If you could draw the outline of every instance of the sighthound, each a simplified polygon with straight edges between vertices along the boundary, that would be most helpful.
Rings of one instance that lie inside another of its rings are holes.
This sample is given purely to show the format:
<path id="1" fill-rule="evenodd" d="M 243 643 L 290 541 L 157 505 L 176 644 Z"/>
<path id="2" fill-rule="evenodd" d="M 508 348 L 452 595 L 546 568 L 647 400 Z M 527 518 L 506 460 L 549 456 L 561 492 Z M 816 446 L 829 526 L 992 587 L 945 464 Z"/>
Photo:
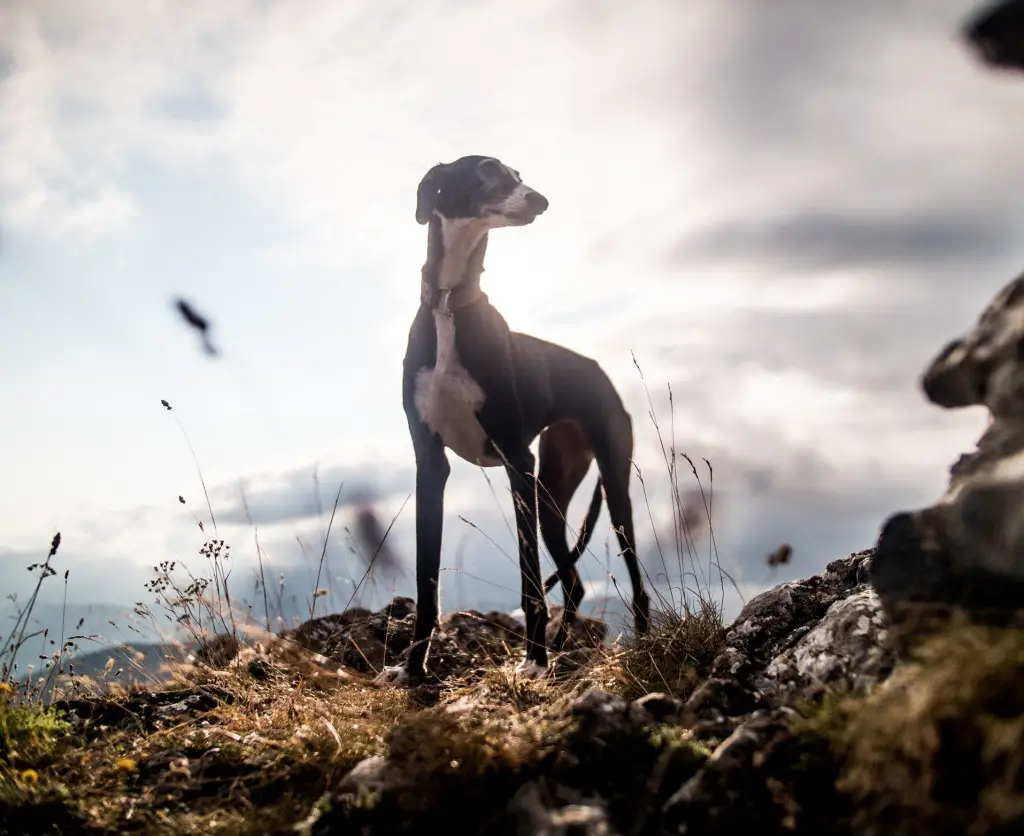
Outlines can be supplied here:
<path id="1" fill-rule="evenodd" d="M 382 684 L 422 680 L 429 642 L 438 619 L 438 593 L 445 486 L 451 469 L 445 449 L 476 465 L 505 466 L 514 500 L 525 623 L 525 657 L 516 668 L 521 675 L 541 676 L 548 666 L 546 592 L 560 581 L 565 597 L 563 617 L 551 649 L 560 651 L 584 593 L 574 564 L 586 547 L 598 517 L 603 493 L 632 585 L 632 609 L 636 631 L 648 630 L 649 604 L 636 554 L 629 486 L 634 441 L 632 421 L 609 378 L 595 361 L 552 343 L 512 331 L 479 287 L 490 229 L 528 225 L 548 208 L 547 198 L 523 183 L 518 173 L 493 157 L 468 156 L 430 168 L 417 189 L 416 221 L 428 228 L 426 261 L 422 269 L 421 303 L 410 330 L 403 372 L 403 400 L 416 460 L 416 619 L 413 642 L 406 666 L 386 668 L 377 678 Z M 572 497 L 595 459 L 600 474 L 578 542 L 571 549 L 567 542 L 565 515 Z M 542 584 L 537 541 L 537 525 L 558 571 Z M 540 434 L 537 462 L 529 447 Z"/>

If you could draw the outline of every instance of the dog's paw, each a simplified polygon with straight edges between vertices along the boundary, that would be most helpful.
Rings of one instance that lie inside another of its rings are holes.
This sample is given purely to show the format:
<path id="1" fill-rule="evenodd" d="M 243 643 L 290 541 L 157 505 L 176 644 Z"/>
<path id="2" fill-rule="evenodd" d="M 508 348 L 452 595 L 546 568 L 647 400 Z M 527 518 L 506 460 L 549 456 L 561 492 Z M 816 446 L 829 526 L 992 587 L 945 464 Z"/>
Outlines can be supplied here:
<path id="1" fill-rule="evenodd" d="M 400 665 L 396 666 L 385 666 L 373 681 L 375 685 L 383 687 L 395 687 L 408 684 L 411 679 L 408 671 L 405 666 Z"/>
<path id="2" fill-rule="evenodd" d="M 548 672 L 548 668 L 529 658 L 524 658 L 516 665 L 515 672 L 516 678 L 529 679 L 539 679 L 545 677 Z"/>

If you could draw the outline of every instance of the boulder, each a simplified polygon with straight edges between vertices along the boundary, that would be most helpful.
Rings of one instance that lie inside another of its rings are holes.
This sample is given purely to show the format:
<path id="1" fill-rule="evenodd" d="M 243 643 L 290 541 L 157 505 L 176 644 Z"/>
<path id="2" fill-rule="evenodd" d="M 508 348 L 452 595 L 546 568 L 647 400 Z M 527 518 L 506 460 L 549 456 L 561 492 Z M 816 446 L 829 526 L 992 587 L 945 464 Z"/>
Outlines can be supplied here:
<path id="1" fill-rule="evenodd" d="M 963 35 L 971 46 L 988 65 L 996 68 L 1020 71 L 1024 69 L 1024 0 L 998 0 L 985 6 L 968 20 L 963 28 Z"/>
<path id="2" fill-rule="evenodd" d="M 1024 597 L 1024 363 L 1024 274 L 1002 288 L 968 332 L 947 344 L 926 369 L 920 384 L 927 398 L 937 405 L 951 409 L 978 406 L 986 408 L 992 420 L 973 451 L 962 456 L 951 468 L 948 489 L 934 506 L 893 515 L 883 525 L 872 566 L 872 582 L 900 642 L 913 640 L 913 636 L 944 622 L 954 610 L 967 611 L 973 618 L 1002 624 L 1019 618 Z"/>
<path id="3" fill-rule="evenodd" d="M 790 704 L 804 699 L 822 687 L 845 689 L 863 688 L 886 677 L 894 661 L 888 646 L 880 599 L 868 583 L 874 553 L 865 550 L 828 564 L 823 574 L 783 584 L 752 598 L 727 630 L 725 647 L 715 660 L 710 678 L 697 688 L 686 703 L 684 718 L 699 739 L 720 739 L 731 734 L 744 717 L 759 709 Z"/>

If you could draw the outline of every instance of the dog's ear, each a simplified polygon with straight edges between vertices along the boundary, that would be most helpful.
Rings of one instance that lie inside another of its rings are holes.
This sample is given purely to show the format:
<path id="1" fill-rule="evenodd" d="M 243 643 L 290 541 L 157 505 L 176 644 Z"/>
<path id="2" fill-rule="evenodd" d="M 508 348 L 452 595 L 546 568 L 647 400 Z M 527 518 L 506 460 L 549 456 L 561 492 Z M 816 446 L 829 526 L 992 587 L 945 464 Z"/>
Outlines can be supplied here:
<path id="1" fill-rule="evenodd" d="M 434 210 L 438 193 L 441 173 L 445 167 L 442 163 L 431 168 L 420 182 L 417 192 L 416 221 L 422 225 L 428 222 Z"/>

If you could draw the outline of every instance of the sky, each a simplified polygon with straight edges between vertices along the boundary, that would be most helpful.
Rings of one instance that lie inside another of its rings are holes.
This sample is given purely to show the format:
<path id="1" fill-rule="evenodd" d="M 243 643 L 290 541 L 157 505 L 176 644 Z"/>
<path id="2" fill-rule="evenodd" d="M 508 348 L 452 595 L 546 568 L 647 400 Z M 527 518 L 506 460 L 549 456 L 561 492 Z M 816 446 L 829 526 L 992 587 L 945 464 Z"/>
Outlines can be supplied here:
<path id="1" fill-rule="evenodd" d="M 401 399 L 401 359 L 417 299 L 426 232 L 414 222 L 415 186 L 431 165 L 467 154 L 497 155 L 552 204 L 536 224 L 491 235 L 484 288 L 511 326 L 591 355 L 609 372 L 635 419 L 637 478 L 633 485 L 640 552 L 653 575 L 669 550 L 670 493 L 659 437 L 692 457 L 709 491 L 705 457 L 714 468 L 713 525 L 719 557 L 747 597 L 767 585 L 818 572 L 827 561 L 871 545 L 887 515 L 937 499 L 952 461 L 973 445 L 986 420 L 977 410 L 947 413 L 926 403 L 917 382 L 926 364 L 1019 269 L 1024 253 L 1020 147 L 1024 86 L 981 67 L 957 37 L 975 3 L 964 0 L 863 0 L 859 3 L 634 0 L 357 2 L 246 0 L 115 4 L 84 0 L 8 0 L 0 5 L 0 368 L 6 407 L 0 414 L 0 587 L 24 594 L 55 531 L 64 539 L 54 567 L 70 571 L 69 598 L 128 608 L 160 560 L 201 566 L 199 518 L 212 530 L 197 463 L 223 537 L 241 568 L 254 566 L 257 539 L 267 560 L 308 594 L 335 496 L 341 499 L 328 544 L 329 574 L 341 584 L 363 572 L 345 532 L 359 503 L 373 501 L 407 573 L 379 580 L 378 597 L 411 590 L 414 466 Z M 446 533 L 442 587 L 447 606 L 517 605 L 519 588 L 506 477 L 455 460 L 446 498 Z M 219 358 L 207 357 L 171 307 L 181 295 L 211 319 Z M 624 569 L 608 557 L 605 515 L 583 570 L 596 590 Z M 769 573 L 763 557 L 784 541 L 794 547 L 792 563 Z M 582 519 L 593 473 L 571 512 Z"/>

